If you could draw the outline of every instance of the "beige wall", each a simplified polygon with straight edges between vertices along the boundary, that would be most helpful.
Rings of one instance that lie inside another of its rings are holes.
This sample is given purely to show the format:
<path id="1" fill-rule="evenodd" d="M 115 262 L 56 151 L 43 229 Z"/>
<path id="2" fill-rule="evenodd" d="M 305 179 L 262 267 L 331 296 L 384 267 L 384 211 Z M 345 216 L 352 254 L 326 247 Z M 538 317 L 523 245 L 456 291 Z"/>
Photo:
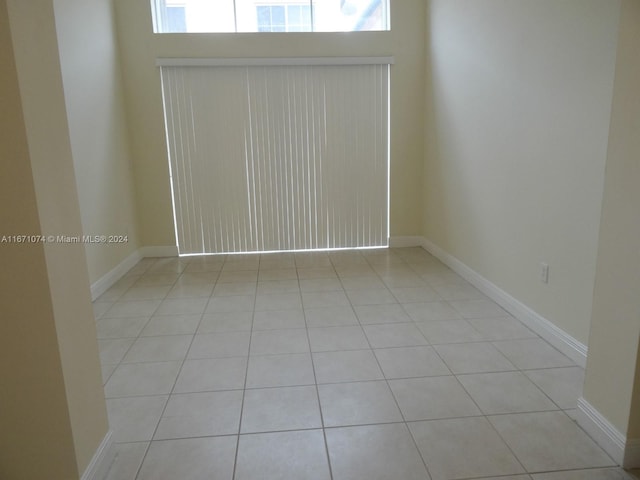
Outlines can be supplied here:
<path id="1" fill-rule="evenodd" d="M 640 3 L 635 0 L 623 0 L 622 5 L 609 144 L 607 158 L 593 306 L 592 324 L 585 382 L 584 398 L 620 430 L 631 438 L 640 439 L 640 368 L 638 364 L 638 344 L 640 339 L 640 217 L 637 213 L 640 202 L 640 97 L 637 92 L 640 81 L 640 30 Z M 636 415 L 629 419 L 634 410 Z M 636 391 L 633 395 L 634 381 Z"/>
<path id="2" fill-rule="evenodd" d="M 54 2 L 61 63 L 70 136 L 75 169 L 83 230 L 85 235 L 126 235 L 129 242 L 114 244 L 85 244 L 90 281 L 95 282 L 115 267 L 137 249 L 137 225 L 129 142 L 120 69 L 113 20 L 111 0 L 57 0 Z"/>
<path id="3" fill-rule="evenodd" d="M 81 477 L 107 432 L 108 427 L 84 249 L 80 244 L 47 243 L 18 246 L 2 245 L 1 323 L 0 350 L 7 357 L 0 362 L 3 394 L 0 436 L 0 476 L 4 478 L 68 480 Z M 8 170 L 2 174 L 2 228 L 11 229 L 7 234 L 77 235 L 82 231 L 65 108 L 52 0 L 6 0 L 1 3 L 3 69 L 2 84 L 2 168 Z M 15 69 L 12 64 L 11 48 L 15 59 Z M 6 34 L 9 25 L 11 40 Z"/>
<path id="4" fill-rule="evenodd" d="M 619 1 L 585 0 L 523 0 L 508 2 L 500 0 L 431 0 L 428 24 L 429 60 L 427 104 L 426 157 L 424 176 L 424 236 L 584 344 L 588 338 L 613 82 Z M 549 284 L 539 281 L 540 261 L 550 264 Z"/>
<path id="5" fill-rule="evenodd" d="M 424 127 L 423 114 L 425 74 L 425 2 L 418 0 L 392 1 L 391 32 L 381 32 L 321 34 L 187 34 L 153 35 L 149 0 L 116 0 L 116 15 L 122 55 L 134 158 L 141 245 L 175 245 L 159 74 L 154 61 L 159 57 L 363 56 L 395 54 L 396 64 L 392 67 L 391 108 L 391 236 L 420 235 L 421 217 L 421 183 Z"/>

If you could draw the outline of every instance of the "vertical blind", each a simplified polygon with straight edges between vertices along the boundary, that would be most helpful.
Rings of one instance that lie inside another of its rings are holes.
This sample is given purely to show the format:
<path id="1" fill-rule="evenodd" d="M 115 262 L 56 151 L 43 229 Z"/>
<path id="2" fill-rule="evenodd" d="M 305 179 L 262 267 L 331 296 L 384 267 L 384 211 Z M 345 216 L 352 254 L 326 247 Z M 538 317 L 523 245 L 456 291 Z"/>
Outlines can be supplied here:
<path id="1" fill-rule="evenodd" d="M 177 243 L 181 254 L 218 253 L 387 246 L 388 237 L 389 64 L 319 65 L 187 65 L 161 65 L 166 128 Z"/>

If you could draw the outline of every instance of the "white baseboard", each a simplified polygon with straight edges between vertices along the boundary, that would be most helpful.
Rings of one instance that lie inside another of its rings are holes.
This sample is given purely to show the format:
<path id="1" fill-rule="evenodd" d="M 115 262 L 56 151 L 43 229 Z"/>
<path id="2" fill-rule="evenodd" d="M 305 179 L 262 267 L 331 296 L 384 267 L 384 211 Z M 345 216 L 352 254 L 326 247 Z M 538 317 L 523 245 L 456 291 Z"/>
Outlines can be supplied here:
<path id="1" fill-rule="evenodd" d="M 640 439 L 629 439 L 612 425 L 608 420 L 587 401 L 581 397 L 578 401 L 577 420 L 578 424 L 609 454 L 616 463 L 627 469 L 640 468 Z"/>
<path id="2" fill-rule="evenodd" d="M 389 247 L 394 248 L 398 248 L 417 247 L 423 245 L 423 237 L 419 236 L 396 236 L 394 237 L 389 237 Z"/>
<path id="3" fill-rule="evenodd" d="M 148 257 L 173 257 L 178 256 L 179 252 L 177 246 L 145 246 L 147 247 L 142 247 L 138 250 L 140 253 L 141 257 L 147 258 Z"/>
<path id="4" fill-rule="evenodd" d="M 139 250 L 137 250 L 131 254 L 110 271 L 98 280 L 92 284 L 90 288 L 92 301 L 99 297 L 128 272 L 131 268 L 137 264 L 142 257 Z"/>
<path id="5" fill-rule="evenodd" d="M 520 321 L 582 367 L 586 367 L 587 347 L 583 344 L 503 290 L 476 272 L 459 260 L 425 238 L 421 238 L 421 246 L 430 253 L 436 257 L 502 307 Z"/>
<path id="6" fill-rule="evenodd" d="M 81 478 L 81 480 L 103 480 L 105 477 L 115 457 L 115 450 L 112 438 L 112 431 L 109 430 L 95 453 L 92 459 Z"/>
<path id="7" fill-rule="evenodd" d="M 149 246 L 147 247 L 142 247 L 131 254 L 110 271 L 91 285 L 90 289 L 92 301 L 99 297 L 121 278 L 143 258 L 152 257 L 171 257 L 178 256 L 178 250 L 176 246 Z"/>

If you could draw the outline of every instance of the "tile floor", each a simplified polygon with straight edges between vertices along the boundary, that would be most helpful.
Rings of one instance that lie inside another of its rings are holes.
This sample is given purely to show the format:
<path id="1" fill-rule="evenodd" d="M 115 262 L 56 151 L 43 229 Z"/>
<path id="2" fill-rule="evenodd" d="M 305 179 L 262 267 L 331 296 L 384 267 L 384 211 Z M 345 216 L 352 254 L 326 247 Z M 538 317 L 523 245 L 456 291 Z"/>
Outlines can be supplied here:
<path id="1" fill-rule="evenodd" d="M 583 370 L 422 249 L 406 249 L 144 259 L 94 303 L 109 417 L 118 452 L 108 480 L 285 479 L 389 479 L 618 480 L 630 478 L 573 422 L 574 409 L 582 387 Z"/>

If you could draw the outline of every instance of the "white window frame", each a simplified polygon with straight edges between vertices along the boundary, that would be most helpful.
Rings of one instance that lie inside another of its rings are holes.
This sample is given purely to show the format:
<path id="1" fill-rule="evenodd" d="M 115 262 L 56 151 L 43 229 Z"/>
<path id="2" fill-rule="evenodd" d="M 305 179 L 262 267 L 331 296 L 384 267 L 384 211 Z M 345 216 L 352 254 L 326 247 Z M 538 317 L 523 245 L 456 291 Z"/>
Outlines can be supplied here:
<path id="1" fill-rule="evenodd" d="M 367 10 L 365 3 L 360 3 L 360 7 L 352 6 L 359 2 L 366 2 L 370 0 L 340 0 L 339 7 L 341 11 L 359 12 L 359 20 L 349 23 L 340 23 L 343 17 L 321 13 L 319 0 L 308 0 L 310 8 L 310 29 L 303 33 L 326 32 L 390 31 L 390 0 L 380 0 L 382 11 L 381 28 L 368 30 L 357 28 L 363 19 L 368 18 L 364 14 Z M 253 13 L 256 28 L 248 26 L 246 20 L 242 21 L 239 12 L 240 0 L 230 0 L 229 4 L 221 13 L 220 18 L 227 19 L 214 26 L 196 26 L 192 30 L 189 26 L 190 22 L 188 12 L 186 33 L 258 33 L 269 34 L 275 32 L 259 32 L 257 22 L 257 10 L 255 7 Z M 154 34 L 161 34 L 182 33 L 168 31 L 168 21 L 166 17 L 166 6 L 174 4 L 180 4 L 189 7 L 189 2 L 195 0 L 150 0 Z M 207 9 L 207 15 L 196 15 L 201 20 L 195 20 L 196 23 L 201 23 L 203 19 L 211 19 L 219 7 L 213 4 L 207 5 L 206 0 L 198 0 L 198 6 Z M 253 3 L 254 7 L 262 6 L 275 6 L 279 4 L 279 0 L 258 0 Z M 295 2 L 295 5 L 304 5 L 307 1 L 301 0 Z M 332 24 L 332 18 L 338 18 L 336 25 Z M 285 26 L 285 32 L 279 33 L 299 33 L 296 31 L 287 31 Z M 293 5 L 282 1 L 283 6 Z M 371 0 L 370 8 L 376 0 Z"/>

